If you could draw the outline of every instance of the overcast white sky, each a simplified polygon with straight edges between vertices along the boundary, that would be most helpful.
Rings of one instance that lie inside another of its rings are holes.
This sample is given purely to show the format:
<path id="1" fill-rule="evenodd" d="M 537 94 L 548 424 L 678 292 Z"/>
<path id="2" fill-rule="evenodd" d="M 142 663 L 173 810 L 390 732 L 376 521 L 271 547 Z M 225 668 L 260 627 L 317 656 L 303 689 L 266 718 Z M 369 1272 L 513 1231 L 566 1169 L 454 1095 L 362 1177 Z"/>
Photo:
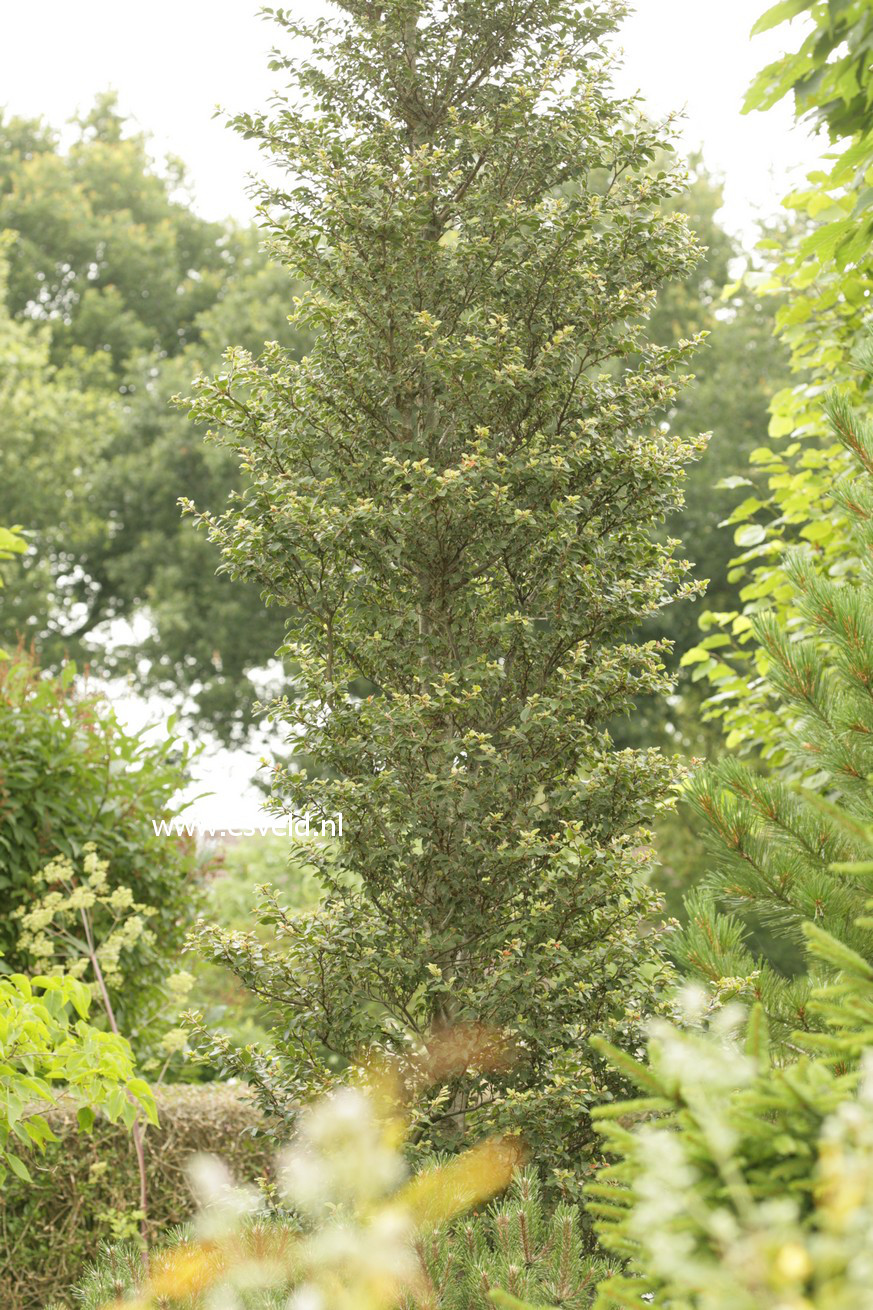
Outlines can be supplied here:
<path id="1" fill-rule="evenodd" d="M 261 106 L 275 85 L 265 59 L 279 29 L 259 18 L 256 0 L 151 0 L 147 5 L 126 0 L 31 0 L 29 5 L 0 0 L 0 104 L 17 113 L 41 115 L 58 124 L 89 104 L 97 92 L 111 86 L 119 92 L 123 108 L 155 136 L 157 148 L 182 156 L 191 168 L 199 208 L 211 217 L 248 217 L 252 210 L 245 193 L 246 174 L 259 164 L 255 147 L 238 139 L 211 115 L 217 103 L 233 111 Z M 686 139 L 690 149 L 702 145 L 710 167 L 723 173 L 727 183 L 726 221 L 734 228 L 748 228 L 756 210 L 772 212 L 783 190 L 786 168 L 810 157 L 802 136 L 791 132 L 789 106 L 745 119 L 739 113 L 743 93 L 754 72 L 781 48 L 779 31 L 748 41 L 749 29 L 765 7 L 765 0 L 641 0 L 624 33 L 625 67 L 619 82 L 624 92 L 640 89 L 655 112 L 687 109 Z M 287 7 L 303 17 L 323 9 L 318 0 L 292 0 Z"/>
<path id="2" fill-rule="evenodd" d="M 211 116 L 217 103 L 231 110 L 260 108 L 275 86 L 265 60 L 278 30 L 259 18 L 256 0 L 46 0 L 0 0 L 0 105 L 15 114 L 42 115 L 57 126 L 90 104 L 97 93 L 111 86 L 119 92 L 122 108 L 155 137 L 155 150 L 180 155 L 190 167 L 198 208 L 210 217 L 249 218 L 253 209 L 245 193 L 247 174 L 258 166 L 258 153 Z M 814 150 L 803 134 L 792 130 L 790 105 L 744 119 L 739 111 L 745 89 L 757 69 L 781 51 L 780 31 L 749 41 L 748 31 L 765 6 L 765 0 L 641 0 L 622 37 L 626 62 L 618 83 L 624 93 L 640 91 L 655 114 L 686 110 L 685 140 L 689 149 L 702 148 L 710 168 L 724 175 L 726 186 L 725 222 L 734 230 L 752 234 L 755 215 L 773 213 L 788 187 L 789 170 L 812 167 Z M 218 753 L 199 768 L 200 785 L 216 793 L 193 812 L 198 822 L 242 826 L 255 820 L 259 802 L 246 784 L 258 757 Z M 123 698 L 120 706 L 133 725 L 161 711 Z M 300 16 L 315 14 L 319 0 L 290 0 L 286 5 Z"/>

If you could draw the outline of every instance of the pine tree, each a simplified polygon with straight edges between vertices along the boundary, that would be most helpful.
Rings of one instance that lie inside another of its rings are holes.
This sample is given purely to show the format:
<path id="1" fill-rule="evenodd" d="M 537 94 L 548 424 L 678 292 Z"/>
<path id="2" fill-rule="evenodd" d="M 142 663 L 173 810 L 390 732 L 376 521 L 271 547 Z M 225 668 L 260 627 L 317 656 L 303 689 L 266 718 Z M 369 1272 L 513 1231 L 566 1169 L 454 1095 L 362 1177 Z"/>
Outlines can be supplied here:
<path id="1" fill-rule="evenodd" d="M 778 968 L 779 961 L 802 961 L 807 921 L 869 959 L 873 953 L 872 929 L 862 913 L 865 898 L 857 881 L 832 868 L 862 858 L 862 832 L 844 824 L 832 805 L 860 820 L 870 813 L 873 754 L 873 425 L 837 391 L 828 398 L 826 410 L 830 426 L 853 460 L 855 474 L 839 479 L 831 492 L 853 526 L 848 552 L 861 563 L 841 577 L 839 569 L 820 567 L 814 546 L 789 552 L 784 563 L 801 621 L 796 631 L 785 632 L 771 614 L 763 613 L 753 625 L 771 701 L 788 727 L 785 767 L 767 772 L 731 755 L 694 776 L 689 797 L 702 819 L 713 865 L 701 888 L 687 902 L 689 924 L 678 940 L 677 955 L 688 970 L 725 991 L 761 1000 L 777 1036 L 818 1024 L 807 1003 L 810 989 L 827 969 L 816 963 L 811 978 Z M 748 924 L 764 924 L 766 954 L 757 958 L 748 944 Z M 816 804 L 799 789 L 801 785 L 831 804 Z M 861 362 L 873 371 L 873 352 Z M 733 915 L 720 914 L 718 904 L 725 904 Z"/>
<path id="2" fill-rule="evenodd" d="M 595 1310 L 637 1310 L 648 1301 L 682 1310 L 780 1310 L 791 1305 L 810 1310 L 865 1310 L 869 1303 L 869 1235 L 873 1212 L 873 1086 L 870 1057 L 873 1046 L 873 962 L 815 924 L 803 925 L 811 960 L 830 973 L 827 983 L 810 991 L 806 1004 L 819 1022 L 819 1031 L 793 1033 L 791 1059 L 770 1043 L 761 1005 L 745 1019 L 741 1007 L 698 994 L 689 998 L 684 1031 L 661 1021 L 654 1029 L 645 1065 L 601 1042 L 600 1049 L 636 1084 L 643 1096 L 592 1112 L 613 1161 L 587 1189 L 588 1205 L 604 1247 L 625 1262 L 624 1270 L 601 1283 Z M 809 801 L 865 852 L 865 859 L 836 870 L 868 884 L 873 874 L 873 827 L 819 798 Z M 873 927 L 869 900 L 857 928 Z"/>
<path id="3" fill-rule="evenodd" d="M 632 640 L 645 618 L 695 589 L 656 528 L 680 505 L 683 467 L 702 446 L 667 432 L 655 419 L 672 400 L 692 344 L 654 347 L 644 329 L 658 286 L 691 268 L 697 252 L 681 217 L 664 209 L 680 182 L 658 166 L 667 138 L 612 92 L 605 42 L 624 12 L 622 3 L 557 0 L 344 0 L 335 19 L 302 28 L 282 10 L 273 15 L 288 35 L 310 41 L 313 54 L 300 63 L 277 55 L 295 90 L 270 116 L 243 116 L 237 125 L 286 170 L 286 180 L 262 192 L 273 254 L 310 289 L 296 308 L 296 323 L 314 331 L 314 347 L 301 362 L 274 346 L 259 360 L 231 351 L 224 374 L 201 385 L 191 411 L 238 451 L 252 485 L 220 518 L 206 520 L 232 574 L 257 582 L 267 602 L 285 609 L 299 694 L 272 709 L 314 768 L 275 775 L 276 805 L 311 817 L 313 829 L 343 814 L 342 841 L 310 851 L 329 894 L 319 913 L 294 917 L 267 895 L 260 917 L 276 926 L 277 948 L 202 926 L 202 948 L 231 966 L 272 1010 L 274 1051 L 232 1053 L 218 1037 L 210 1052 L 259 1086 L 272 1111 L 293 1118 L 297 1105 L 373 1048 L 411 1056 L 433 1031 L 452 1029 L 471 1045 L 468 1068 L 422 1093 L 416 1136 L 422 1145 L 449 1149 L 496 1126 L 523 1129 L 535 1156 L 567 1185 L 594 1149 L 586 1109 L 620 1085 L 585 1049 L 587 1033 L 602 1030 L 633 1049 L 667 970 L 647 922 L 657 902 L 646 884 L 646 827 L 670 794 L 673 767 L 654 751 L 614 750 L 605 727 L 643 695 L 668 689 L 658 643 Z"/>
<path id="4" fill-rule="evenodd" d="M 491 1292 L 496 1288 L 521 1301 L 568 1310 L 582 1310 L 591 1305 L 598 1282 L 608 1270 L 607 1262 L 587 1253 L 585 1235 L 577 1207 L 561 1203 L 552 1210 L 544 1203 L 536 1171 L 529 1168 L 517 1176 L 506 1198 L 479 1214 L 474 1214 L 450 1226 L 437 1227 L 416 1241 L 420 1259 L 427 1276 L 427 1290 L 411 1301 L 409 1310 L 492 1310 Z"/>

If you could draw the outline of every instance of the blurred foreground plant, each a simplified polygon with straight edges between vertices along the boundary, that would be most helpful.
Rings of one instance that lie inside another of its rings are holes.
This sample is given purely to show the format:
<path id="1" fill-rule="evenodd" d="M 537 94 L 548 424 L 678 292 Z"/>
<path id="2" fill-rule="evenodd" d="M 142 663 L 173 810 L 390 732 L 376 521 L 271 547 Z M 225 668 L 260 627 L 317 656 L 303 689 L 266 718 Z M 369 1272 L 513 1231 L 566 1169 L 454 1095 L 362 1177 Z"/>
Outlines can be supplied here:
<path id="1" fill-rule="evenodd" d="M 268 1201 L 252 1187 L 236 1187 L 221 1163 L 212 1157 L 195 1157 L 190 1178 L 202 1205 L 190 1237 L 156 1255 L 133 1300 L 117 1301 L 129 1310 L 171 1306 L 194 1308 L 287 1305 L 297 1310 L 373 1310 L 396 1305 L 403 1295 L 425 1295 L 427 1282 L 415 1243 L 417 1233 L 446 1221 L 506 1188 L 524 1155 L 518 1138 L 490 1138 L 463 1154 L 409 1177 L 401 1149 L 409 1125 L 405 1107 L 411 1095 L 408 1066 L 400 1079 L 390 1067 L 371 1068 L 358 1085 L 337 1089 L 302 1112 L 294 1144 L 277 1158 L 277 1199 L 281 1201 L 280 1222 L 268 1222 Z M 445 1064 L 447 1045 L 437 1043 L 418 1064 L 421 1081 L 432 1079 Z M 98 1306 L 99 1283 L 92 1283 L 92 1305 Z"/>

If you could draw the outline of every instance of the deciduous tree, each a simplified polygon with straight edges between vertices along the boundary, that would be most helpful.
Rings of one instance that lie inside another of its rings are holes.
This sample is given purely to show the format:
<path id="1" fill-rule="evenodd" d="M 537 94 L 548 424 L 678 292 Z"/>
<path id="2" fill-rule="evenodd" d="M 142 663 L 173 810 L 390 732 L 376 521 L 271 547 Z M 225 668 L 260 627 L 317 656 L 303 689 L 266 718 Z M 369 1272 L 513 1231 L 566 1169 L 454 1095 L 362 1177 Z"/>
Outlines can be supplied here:
<path id="1" fill-rule="evenodd" d="M 330 895 L 317 913 L 292 917 L 268 898 L 263 909 L 282 941 L 274 952 L 244 937 L 202 928 L 205 949 L 231 965 L 273 1008 L 276 1054 L 226 1055 L 259 1084 L 272 1109 L 294 1116 L 296 1104 L 374 1046 L 403 1054 L 446 1026 L 501 1034 L 420 1099 L 416 1138 L 449 1147 L 498 1123 L 524 1130 L 538 1160 L 568 1187 L 593 1148 L 585 1109 L 612 1090 L 604 1068 L 587 1056 L 585 1035 L 601 1029 L 633 1048 L 666 971 L 646 922 L 655 905 L 646 883 L 645 825 L 667 801 L 673 770 L 656 752 L 614 750 L 604 725 L 645 694 L 668 687 L 657 643 L 629 639 L 644 619 L 692 591 L 683 564 L 654 531 L 680 504 L 682 471 L 701 444 L 661 429 L 655 417 L 672 403 L 691 345 L 653 346 L 644 324 L 659 285 L 693 267 L 697 252 L 682 217 L 664 210 L 680 181 L 653 165 L 667 138 L 611 90 L 605 44 L 622 11 L 612 3 L 351 0 L 305 31 L 279 10 L 281 28 L 313 42 L 311 58 L 287 66 L 294 90 L 272 115 L 238 121 L 286 171 L 286 181 L 265 191 L 273 255 L 307 286 L 295 321 L 314 331 L 312 350 L 299 362 L 277 346 L 260 361 L 232 351 L 222 375 L 202 383 L 191 413 L 238 451 L 251 483 L 222 517 L 205 517 L 233 575 L 252 580 L 289 620 L 288 654 L 299 664 L 299 698 L 274 710 L 323 774 L 276 774 L 276 804 L 322 819 L 344 814 L 339 852 L 313 847 Z M 349 692 L 362 676 L 374 689 L 363 699 Z"/>

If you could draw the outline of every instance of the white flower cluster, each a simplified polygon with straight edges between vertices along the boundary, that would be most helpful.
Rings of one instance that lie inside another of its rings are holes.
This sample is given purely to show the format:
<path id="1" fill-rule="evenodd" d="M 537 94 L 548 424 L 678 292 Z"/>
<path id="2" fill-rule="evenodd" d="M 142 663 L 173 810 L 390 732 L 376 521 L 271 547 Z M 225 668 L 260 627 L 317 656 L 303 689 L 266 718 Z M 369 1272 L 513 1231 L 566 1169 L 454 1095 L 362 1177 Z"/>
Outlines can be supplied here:
<path id="1" fill-rule="evenodd" d="M 403 1180 L 404 1170 L 402 1159 L 385 1141 L 384 1126 L 379 1123 L 371 1098 L 357 1088 L 345 1087 L 316 1102 L 302 1117 L 296 1143 L 280 1159 L 281 1186 L 286 1197 L 295 1208 L 312 1217 L 320 1217 L 329 1205 L 367 1206 L 391 1192 Z"/>
<path id="2" fill-rule="evenodd" d="M 286 1310 L 373 1310 L 396 1303 L 403 1289 L 412 1285 L 421 1274 L 414 1248 L 412 1217 L 395 1198 L 407 1170 L 368 1093 L 347 1087 L 324 1098 L 302 1114 L 296 1142 L 279 1158 L 279 1189 L 286 1201 L 312 1224 L 312 1231 L 295 1242 L 291 1271 L 286 1261 L 278 1261 L 271 1270 L 269 1261 L 229 1268 L 218 1300 L 223 1310 L 239 1310 L 244 1303 L 240 1296 L 255 1285 L 291 1288 Z M 209 1244 L 233 1236 L 241 1222 L 256 1215 L 262 1203 L 254 1189 L 235 1187 L 223 1164 L 214 1158 L 200 1156 L 191 1165 L 192 1184 L 203 1206 L 197 1224 L 198 1237 Z"/>

